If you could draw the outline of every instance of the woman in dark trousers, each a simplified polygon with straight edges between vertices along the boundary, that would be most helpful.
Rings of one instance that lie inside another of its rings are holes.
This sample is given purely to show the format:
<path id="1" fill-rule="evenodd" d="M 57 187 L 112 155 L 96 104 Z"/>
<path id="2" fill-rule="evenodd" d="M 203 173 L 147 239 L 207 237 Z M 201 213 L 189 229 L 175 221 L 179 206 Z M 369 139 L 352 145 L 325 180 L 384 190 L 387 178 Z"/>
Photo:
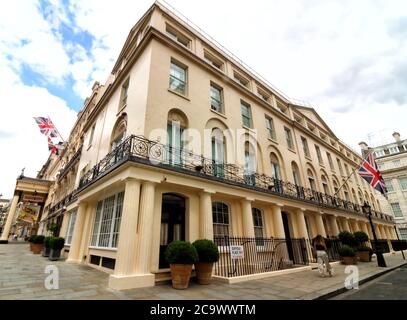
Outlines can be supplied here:
<path id="1" fill-rule="evenodd" d="M 324 277 L 328 271 L 329 276 L 333 277 L 333 271 L 332 267 L 329 262 L 329 258 L 327 253 L 327 249 L 326 245 L 325 240 L 321 235 L 317 235 L 314 240 L 314 249 L 316 253 L 318 265 L 318 268 L 320 275 Z"/>

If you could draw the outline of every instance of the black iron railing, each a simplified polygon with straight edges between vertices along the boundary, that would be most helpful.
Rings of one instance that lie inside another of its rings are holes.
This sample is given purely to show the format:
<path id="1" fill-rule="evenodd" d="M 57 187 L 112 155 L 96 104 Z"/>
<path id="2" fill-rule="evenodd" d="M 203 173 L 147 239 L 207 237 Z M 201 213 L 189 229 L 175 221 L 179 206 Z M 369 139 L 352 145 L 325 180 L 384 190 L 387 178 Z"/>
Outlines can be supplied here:
<path id="1" fill-rule="evenodd" d="M 377 241 L 378 251 L 382 253 L 389 253 L 390 251 L 389 244 L 387 240 L 385 239 L 378 239 Z M 371 245 L 374 252 L 376 252 L 375 245 L 375 241 L 373 240 L 371 240 Z"/>
<path id="2" fill-rule="evenodd" d="M 214 266 L 214 271 L 215 275 L 226 277 L 234 277 L 280 270 L 304 266 L 309 264 L 309 258 L 307 244 L 305 239 L 264 238 L 256 238 L 234 237 L 223 236 L 219 237 L 214 237 L 214 241 L 218 246 L 220 253 L 219 261 Z"/>
<path id="3" fill-rule="evenodd" d="M 332 261 L 337 261 L 341 260 L 341 258 L 339 252 L 340 247 L 341 248 L 342 244 L 340 240 L 337 238 L 333 237 L 331 238 L 327 238 L 325 239 L 325 243 L 327 250 L 326 249 L 329 259 L 329 261 L 334 262 Z M 310 262 L 314 262 L 315 263 L 317 262 L 317 258 L 316 253 L 313 249 L 312 254 L 310 258 Z M 314 244 L 313 240 L 306 240 L 312 248 Z"/>
<path id="4" fill-rule="evenodd" d="M 391 244 L 394 251 L 396 251 L 407 250 L 407 240 L 391 240 Z"/>
<path id="5" fill-rule="evenodd" d="M 221 164 L 185 149 L 180 149 L 165 145 L 149 140 L 142 136 L 136 136 L 132 135 L 127 138 L 111 152 L 91 169 L 82 176 L 80 180 L 78 191 L 82 190 L 98 179 L 112 171 L 127 161 L 131 161 L 180 172 L 250 189 L 297 200 L 308 202 L 319 206 L 343 210 L 364 216 L 360 205 L 326 194 L 288 182 L 273 178 L 264 174 L 254 173 L 247 172 L 244 168 L 233 164 Z M 381 220 L 393 221 L 392 217 L 372 210 L 373 216 Z"/>
<path id="6" fill-rule="evenodd" d="M 82 145 L 76 152 L 66 165 L 64 167 L 60 173 L 58 180 L 62 180 L 67 174 L 69 171 L 80 158 L 82 150 Z"/>
<path id="7" fill-rule="evenodd" d="M 66 206 L 76 200 L 77 196 L 76 195 L 76 191 L 73 191 L 52 207 L 49 210 L 47 217 L 49 219 L 51 218 L 65 206 Z"/>

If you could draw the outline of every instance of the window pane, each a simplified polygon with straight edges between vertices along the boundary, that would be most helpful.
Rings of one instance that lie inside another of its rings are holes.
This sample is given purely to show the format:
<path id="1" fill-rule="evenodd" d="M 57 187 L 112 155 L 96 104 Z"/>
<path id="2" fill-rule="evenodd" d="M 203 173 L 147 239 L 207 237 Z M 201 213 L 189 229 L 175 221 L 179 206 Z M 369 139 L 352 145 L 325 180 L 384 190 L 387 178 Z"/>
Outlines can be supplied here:
<path id="1" fill-rule="evenodd" d="M 214 236 L 229 236 L 229 209 L 227 205 L 221 202 L 213 202 L 212 206 L 213 222 Z"/>
<path id="2" fill-rule="evenodd" d="M 404 177 L 399 179 L 401 188 L 403 189 L 401 190 L 407 190 L 407 177 Z"/>
<path id="3" fill-rule="evenodd" d="M 403 213 L 399 204 L 400 203 L 392 203 L 391 205 L 393 212 L 396 218 L 397 217 L 403 217 Z"/>
<path id="4" fill-rule="evenodd" d="M 91 245 L 93 246 L 97 246 L 97 241 L 99 232 L 99 228 L 101 215 L 103 203 L 103 201 L 99 201 L 97 207 L 95 218 L 93 231 Z"/>
<path id="5" fill-rule="evenodd" d="M 393 185 L 391 180 L 387 180 L 386 182 L 385 180 L 385 184 L 388 192 L 393 192 L 394 190 Z"/>
<path id="6" fill-rule="evenodd" d="M 211 108 L 216 111 L 221 112 L 222 110 L 222 97 L 221 90 L 211 85 L 210 91 L 211 97 Z"/>

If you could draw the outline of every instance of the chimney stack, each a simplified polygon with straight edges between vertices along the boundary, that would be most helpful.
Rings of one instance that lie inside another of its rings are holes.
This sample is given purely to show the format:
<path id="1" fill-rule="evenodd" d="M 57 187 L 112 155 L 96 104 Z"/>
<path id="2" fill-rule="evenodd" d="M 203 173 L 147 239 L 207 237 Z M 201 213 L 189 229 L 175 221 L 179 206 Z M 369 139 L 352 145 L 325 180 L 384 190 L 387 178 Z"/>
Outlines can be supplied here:
<path id="1" fill-rule="evenodd" d="M 401 138 L 400 139 L 400 134 L 398 132 L 394 132 L 392 135 L 396 141 L 396 142 L 400 142 Z"/>

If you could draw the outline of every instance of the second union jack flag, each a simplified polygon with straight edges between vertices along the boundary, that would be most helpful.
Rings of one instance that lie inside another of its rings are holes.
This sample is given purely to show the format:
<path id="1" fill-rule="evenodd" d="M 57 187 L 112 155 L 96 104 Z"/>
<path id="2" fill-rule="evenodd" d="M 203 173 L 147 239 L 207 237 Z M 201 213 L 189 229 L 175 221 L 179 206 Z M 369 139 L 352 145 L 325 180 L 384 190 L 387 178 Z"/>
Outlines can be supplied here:
<path id="1" fill-rule="evenodd" d="M 49 137 L 54 138 L 58 137 L 58 134 L 56 129 L 54 125 L 50 119 L 49 118 L 41 117 L 34 117 L 34 118 L 38 125 L 40 129 L 41 133 Z"/>
<path id="2" fill-rule="evenodd" d="M 373 157 L 373 153 L 371 153 L 364 161 L 362 165 L 360 167 L 358 171 L 359 175 L 369 183 L 372 187 L 380 192 L 386 197 L 387 197 L 387 190 L 386 186 L 375 161 Z"/>

